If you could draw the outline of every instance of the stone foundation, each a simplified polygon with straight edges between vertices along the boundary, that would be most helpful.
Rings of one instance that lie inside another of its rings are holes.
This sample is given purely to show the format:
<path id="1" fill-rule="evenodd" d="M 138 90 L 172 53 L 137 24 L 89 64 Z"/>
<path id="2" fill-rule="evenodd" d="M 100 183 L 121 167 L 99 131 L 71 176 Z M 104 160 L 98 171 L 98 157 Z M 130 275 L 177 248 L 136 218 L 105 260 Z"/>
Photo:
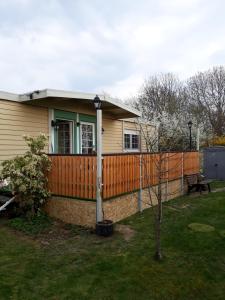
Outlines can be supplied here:
<path id="1" fill-rule="evenodd" d="M 93 227 L 95 226 L 96 214 L 96 205 L 95 201 L 80 200 L 71 198 L 60 197 L 54 196 L 47 202 L 46 207 L 46 212 L 51 216 L 59 219 L 67 223 L 69 223 L 86 226 Z M 104 218 L 112 220 L 116 222 L 128 217 L 138 212 L 139 210 L 138 200 L 139 196 L 139 192 L 135 192 L 128 194 L 119 196 L 108 200 L 104 200 L 103 205 L 104 214 Z M 178 179 L 164 184 L 162 190 L 163 202 L 177 197 L 183 194 L 182 184 L 182 180 Z M 151 207 L 151 201 L 154 206 L 157 202 L 157 199 L 154 190 L 143 189 L 142 192 L 142 210 Z M 157 191 L 157 187 L 157 186 L 153 188 Z M 151 194 L 151 200 L 149 199 Z"/>

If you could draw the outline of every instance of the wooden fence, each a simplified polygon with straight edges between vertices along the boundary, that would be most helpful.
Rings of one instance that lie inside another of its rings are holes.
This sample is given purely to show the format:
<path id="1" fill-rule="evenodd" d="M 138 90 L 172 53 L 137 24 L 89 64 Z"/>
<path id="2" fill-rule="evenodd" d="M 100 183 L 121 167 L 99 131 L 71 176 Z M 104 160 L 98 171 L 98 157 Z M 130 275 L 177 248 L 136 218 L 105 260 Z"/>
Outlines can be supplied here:
<path id="1" fill-rule="evenodd" d="M 104 199 L 141 189 L 140 187 L 145 188 L 150 185 L 157 185 L 159 177 L 159 160 L 162 164 L 160 173 L 163 181 L 169 181 L 183 177 L 183 175 L 199 173 L 199 152 L 182 152 L 176 153 L 172 152 L 170 153 L 162 153 L 160 159 L 160 154 L 141 153 L 103 155 L 103 169 L 102 173 L 103 185 L 103 190 L 102 195 Z M 52 169 L 49 175 L 49 190 L 55 195 L 73 197 L 94 200 L 96 197 L 96 156 L 72 155 L 49 155 L 52 162 Z"/>

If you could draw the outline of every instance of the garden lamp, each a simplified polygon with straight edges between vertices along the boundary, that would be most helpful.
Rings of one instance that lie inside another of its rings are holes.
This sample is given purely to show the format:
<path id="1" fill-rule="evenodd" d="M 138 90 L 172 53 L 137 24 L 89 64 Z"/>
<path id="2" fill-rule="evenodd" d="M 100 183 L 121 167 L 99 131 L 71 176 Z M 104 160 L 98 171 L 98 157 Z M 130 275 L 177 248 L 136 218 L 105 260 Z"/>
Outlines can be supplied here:
<path id="1" fill-rule="evenodd" d="M 96 95 L 93 101 L 94 103 L 95 109 L 97 110 L 101 109 L 102 103 L 102 102 L 98 95 Z"/>
<path id="2" fill-rule="evenodd" d="M 189 132 L 189 145 L 191 151 L 192 149 L 192 126 L 193 124 L 191 120 L 188 122 Z"/>

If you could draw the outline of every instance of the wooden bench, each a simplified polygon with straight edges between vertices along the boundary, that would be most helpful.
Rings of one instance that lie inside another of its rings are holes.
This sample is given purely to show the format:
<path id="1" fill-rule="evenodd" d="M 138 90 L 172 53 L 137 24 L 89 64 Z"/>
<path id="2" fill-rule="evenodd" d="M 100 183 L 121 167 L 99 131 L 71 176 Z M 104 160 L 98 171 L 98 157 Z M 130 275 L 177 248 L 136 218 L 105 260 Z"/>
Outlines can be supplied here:
<path id="1" fill-rule="evenodd" d="M 196 173 L 198 174 L 185 175 L 185 179 L 187 183 L 188 187 L 188 192 L 186 193 L 190 194 L 190 193 L 195 187 L 195 191 L 199 191 L 200 193 L 205 190 L 208 189 L 208 192 L 211 192 L 210 182 L 211 184 L 212 180 L 206 180 L 205 181 L 204 176 L 200 175 L 202 174 Z"/>

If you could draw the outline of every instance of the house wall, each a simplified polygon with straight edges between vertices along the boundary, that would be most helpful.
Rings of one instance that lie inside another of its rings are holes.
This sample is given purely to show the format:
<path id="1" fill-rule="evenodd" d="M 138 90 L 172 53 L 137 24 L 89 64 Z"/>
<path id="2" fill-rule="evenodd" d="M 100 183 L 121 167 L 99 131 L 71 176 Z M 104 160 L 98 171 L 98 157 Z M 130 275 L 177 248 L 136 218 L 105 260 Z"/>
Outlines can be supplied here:
<path id="1" fill-rule="evenodd" d="M 117 120 L 112 118 L 109 113 L 105 113 L 103 110 L 103 126 L 104 130 L 103 139 L 103 153 L 114 153 L 123 152 L 123 130 L 129 129 L 141 131 L 140 126 L 133 121 L 123 120 Z M 43 105 L 49 108 L 66 111 L 74 112 L 96 116 L 96 112 L 94 108 L 90 108 L 90 105 L 85 104 L 75 103 L 73 101 L 65 100 L 53 99 L 49 100 L 47 99 L 44 101 L 35 102 L 39 105 Z M 148 131 L 154 134 L 155 127 L 151 125 L 143 125 L 141 129 L 145 132 Z M 141 150 L 146 152 L 146 142 L 143 136 L 141 138 Z"/>
<path id="2" fill-rule="evenodd" d="M 93 115 L 96 113 L 94 109 L 90 109 L 90 105 L 85 105 L 71 103 L 71 101 L 53 100 L 49 100 L 43 101 L 34 105 L 0 99 L 0 163 L 5 160 L 24 153 L 27 149 L 26 144 L 21 136 L 26 135 L 36 136 L 41 132 L 49 136 L 49 108 L 76 112 L 84 114 Z M 128 129 L 137 130 L 137 125 L 133 122 L 113 119 L 107 114 L 103 112 L 103 126 L 104 130 L 103 139 L 103 153 L 110 153 L 123 152 L 123 130 Z M 141 145 L 142 143 L 141 151 L 146 151 L 145 143 L 143 138 L 141 138 Z M 149 126 L 150 130 L 155 127 Z"/>
<path id="3" fill-rule="evenodd" d="M 26 145 L 22 137 L 24 135 L 28 135 L 37 136 L 40 132 L 48 134 L 48 109 L 43 107 L 35 107 L 30 105 L 22 104 L 14 101 L 0 100 L 0 165 L 3 160 L 12 158 L 16 155 L 23 154 L 27 150 Z"/>

